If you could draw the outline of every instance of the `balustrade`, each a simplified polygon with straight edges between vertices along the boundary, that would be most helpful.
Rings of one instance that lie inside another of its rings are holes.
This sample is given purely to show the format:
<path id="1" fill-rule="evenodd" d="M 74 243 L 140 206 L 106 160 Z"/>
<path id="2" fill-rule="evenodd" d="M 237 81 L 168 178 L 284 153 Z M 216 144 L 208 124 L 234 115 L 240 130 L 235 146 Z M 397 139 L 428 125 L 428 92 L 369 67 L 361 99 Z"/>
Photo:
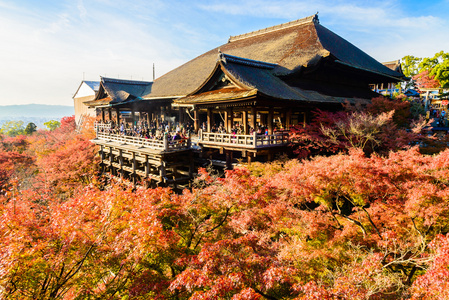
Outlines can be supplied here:
<path id="1" fill-rule="evenodd" d="M 279 132 L 269 135 L 252 133 L 251 135 L 247 135 L 224 133 L 220 133 L 204 132 L 200 129 L 196 140 L 196 144 L 211 145 L 216 145 L 247 148 L 254 148 L 252 149 L 287 145 L 289 142 L 289 136 L 288 132 Z M 191 138 L 178 139 L 176 140 L 168 139 L 167 135 L 164 135 L 162 139 L 154 138 L 145 138 L 112 133 L 110 124 L 97 124 L 96 129 L 97 139 L 115 142 L 122 144 L 131 145 L 159 150 L 169 151 L 174 150 L 189 149 L 191 146 Z"/>

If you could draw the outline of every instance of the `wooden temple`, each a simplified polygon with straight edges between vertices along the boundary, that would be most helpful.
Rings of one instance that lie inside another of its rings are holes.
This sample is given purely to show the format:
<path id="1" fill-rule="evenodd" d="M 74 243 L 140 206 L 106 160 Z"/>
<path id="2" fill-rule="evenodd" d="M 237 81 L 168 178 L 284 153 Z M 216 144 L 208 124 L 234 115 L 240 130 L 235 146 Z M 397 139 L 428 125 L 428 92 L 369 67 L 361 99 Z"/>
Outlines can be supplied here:
<path id="1" fill-rule="evenodd" d="M 103 167 L 113 173 L 127 173 L 133 178 L 150 180 L 159 185 L 181 184 L 195 172 L 194 158 L 229 168 L 239 161 L 250 162 L 255 159 L 272 160 L 279 153 L 288 152 L 288 133 L 291 126 L 306 126 L 312 117 L 312 112 L 317 109 L 334 111 L 342 109 L 343 105 L 364 105 L 379 95 L 371 90 L 370 85 L 402 81 L 404 75 L 388 68 L 350 43 L 321 25 L 316 15 L 302 19 L 237 36 L 233 36 L 224 44 L 201 55 L 152 82 L 129 81 L 102 77 L 97 98 L 85 104 L 98 110 L 101 119 L 94 142 L 100 146 Z M 126 134 L 126 128 L 131 128 L 131 134 Z"/>

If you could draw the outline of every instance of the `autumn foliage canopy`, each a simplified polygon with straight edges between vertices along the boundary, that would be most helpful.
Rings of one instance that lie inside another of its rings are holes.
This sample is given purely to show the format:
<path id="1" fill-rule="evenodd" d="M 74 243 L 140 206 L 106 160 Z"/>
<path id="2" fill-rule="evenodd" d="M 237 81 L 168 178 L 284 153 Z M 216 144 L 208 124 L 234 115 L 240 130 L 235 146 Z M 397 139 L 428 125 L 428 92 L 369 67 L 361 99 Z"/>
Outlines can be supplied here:
<path id="1" fill-rule="evenodd" d="M 84 135 L 62 125 L 60 131 L 38 132 L 28 138 L 1 139 L 0 176 L 2 192 L 0 198 L 0 298 L 23 299 L 447 299 L 449 284 L 448 268 L 449 258 L 449 149 L 431 157 L 422 155 L 416 146 L 379 154 L 359 145 L 377 149 L 382 146 L 371 142 L 356 144 L 357 140 L 346 141 L 340 136 L 346 150 L 335 154 L 302 160 L 281 160 L 271 163 L 256 163 L 230 171 L 221 177 L 201 169 L 192 189 L 177 193 L 168 188 L 146 189 L 132 188 L 113 177 L 107 186 L 96 175 L 95 148 Z"/>

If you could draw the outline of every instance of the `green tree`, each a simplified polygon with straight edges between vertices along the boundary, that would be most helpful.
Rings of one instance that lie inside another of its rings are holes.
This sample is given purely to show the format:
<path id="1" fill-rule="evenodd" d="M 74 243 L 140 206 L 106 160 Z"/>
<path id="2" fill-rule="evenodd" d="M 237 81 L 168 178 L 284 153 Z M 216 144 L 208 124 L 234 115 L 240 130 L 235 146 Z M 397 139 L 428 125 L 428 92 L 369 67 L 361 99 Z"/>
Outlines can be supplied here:
<path id="1" fill-rule="evenodd" d="M 419 72 L 428 71 L 429 76 L 438 81 L 441 88 L 449 88 L 449 53 L 443 52 L 445 51 L 440 51 L 430 58 L 424 58 L 419 64 Z"/>
<path id="2" fill-rule="evenodd" d="M 37 127 L 33 122 L 29 122 L 31 123 L 28 123 L 24 131 L 25 134 L 27 135 L 31 135 L 32 133 L 36 131 Z"/>
<path id="3" fill-rule="evenodd" d="M 435 65 L 430 72 L 430 74 L 435 76 L 435 79 L 439 81 L 441 85 L 442 88 L 449 88 L 449 53 L 446 53 L 442 51 L 439 51 L 441 52 L 435 54 L 434 59 L 438 60 L 438 64 Z"/>
<path id="4" fill-rule="evenodd" d="M 415 56 L 408 55 L 404 57 L 403 57 L 401 61 L 401 65 L 403 72 L 407 77 L 411 77 L 419 73 L 419 65 L 422 60 L 422 58 L 415 57 Z"/>
<path id="5" fill-rule="evenodd" d="M 23 121 L 8 121 L 3 124 L 0 130 L 1 135 L 2 134 L 5 135 L 12 137 L 23 134 L 25 129 L 23 125 L 24 124 Z"/>
<path id="6" fill-rule="evenodd" d="M 52 131 L 60 127 L 61 123 L 58 121 L 54 120 L 50 120 L 50 121 L 44 123 L 44 124 L 48 129 L 48 130 Z"/>

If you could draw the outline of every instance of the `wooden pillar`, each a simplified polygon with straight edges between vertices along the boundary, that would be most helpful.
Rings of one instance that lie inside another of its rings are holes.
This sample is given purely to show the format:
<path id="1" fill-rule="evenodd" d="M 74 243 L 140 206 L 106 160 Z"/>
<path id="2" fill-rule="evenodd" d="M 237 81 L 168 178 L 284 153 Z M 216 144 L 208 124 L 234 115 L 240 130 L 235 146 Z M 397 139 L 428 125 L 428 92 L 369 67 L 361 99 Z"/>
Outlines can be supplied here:
<path id="1" fill-rule="evenodd" d="M 257 112 L 256 107 L 252 106 L 254 107 L 251 107 L 251 127 L 255 130 L 256 130 L 257 116 Z"/>
<path id="2" fill-rule="evenodd" d="M 189 177 L 192 178 L 193 178 L 194 166 L 194 161 L 193 152 L 191 151 L 189 151 L 189 163 L 190 161 L 189 168 Z"/>
<path id="3" fill-rule="evenodd" d="M 169 150 L 169 144 L 168 137 L 167 133 L 165 133 L 163 139 L 164 150 L 167 151 Z"/>
<path id="4" fill-rule="evenodd" d="M 248 113 L 245 109 L 242 113 L 242 119 L 244 131 L 244 134 L 248 135 L 249 134 L 248 125 Z"/>
<path id="5" fill-rule="evenodd" d="M 212 108 L 208 108 L 207 111 L 207 132 L 211 132 L 212 126 Z"/>
<path id="6" fill-rule="evenodd" d="M 124 161 L 123 158 L 123 153 L 122 149 L 119 149 L 119 156 L 120 172 L 120 173 L 123 178 L 124 173 L 123 166 Z"/>
<path id="7" fill-rule="evenodd" d="M 226 113 L 226 132 L 229 133 L 232 131 L 233 125 L 233 111 L 232 106 L 231 108 L 227 108 Z"/>
<path id="8" fill-rule="evenodd" d="M 194 131 L 197 132 L 198 132 L 199 128 L 199 114 L 197 110 L 197 108 L 195 108 L 193 114 L 194 112 Z"/>
<path id="9" fill-rule="evenodd" d="M 146 120 L 147 122 L 149 128 L 151 123 L 150 117 L 150 113 L 148 111 L 146 116 L 147 118 Z"/>
<path id="10" fill-rule="evenodd" d="M 252 153 L 249 152 L 247 155 L 247 162 L 250 167 L 252 160 Z"/>
<path id="11" fill-rule="evenodd" d="M 166 175 L 166 162 L 162 159 L 164 158 L 161 158 L 160 163 L 161 163 L 160 170 L 160 181 L 162 184 L 165 183 L 165 179 L 164 178 Z"/>
<path id="12" fill-rule="evenodd" d="M 104 146 L 102 145 L 100 145 L 100 151 L 101 163 L 103 163 L 104 157 Z"/>
<path id="13" fill-rule="evenodd" d="M 226 169 L 228 170 L 232 170 L 232 151 L 230 150 L 225 150 L 226 158 Z"/>
<path id="14" fill-rule="evenodd" d="M 268 126 L 268 133 L 269 135 L 273 134 L 273 123 L 274 113 L 274 109 L 275 108 L 271 107 L 270 106 L 267 120 Z"/>
<path id="15" fill-rule="evenodd" d="M 112 121 L 112 112 L 111 108 L 108 108 L 108 115 L 109 121 Z"/>
<path id="16" fill-rule="evenodd" d="M 132 180 L 134 188 L 136 187 L 136 181 L 137 177 L 136 170 L 136 157 L 135 157 L 136 155 L 134 151 L 132 154 Z"/>
<path id="17" fill-rule="evenodd" d="M 135 124 L 135 112 L 134 107 L 131 112 L 131 119 L 132 125 L 131 123 L 131 128 L 133 128 Z"/>
<path id="18" fill-rule="evenodd" d="M 150 169 L 149 161 L 148 156 L 148 154 L 145 154 L 145 177 L 148 178 Z"/>
<path id="19" fill-rule="evenodd" d="M 120 125 L 120 112 L 119 108 L 116 108 L 116 119 L 117 125 Z"/>
<path id="20" fill-rule="evenodd" d="M 291 118 L 292 112 L 293 111 L 290 110 L 286 111 L 286 120 L 285 129 L 288 130 L 290 129 L 291 123 Z"/>
<path id="21" fill-rule="evenodd" d="M 177 183 L 176 179 L 177 173 L 177 168 L 175 165 L 173 168 L 173 177 L 172 175 L 173 183 L 173 188 L 176 189 L 177 189 Z"/>
<path id="22" fill-rule="evenodd" d="M 113 165 L 113 152 L 112 147 L 109 147 L 109 162 L 111 174 L 115 173 L 114 172 Z"/>
<path id="23" fill-rule="evenodd" d="M 101 108 L 101 119 L 104 124 L 105 121 L 105 113 L 104 108 Z"/>

